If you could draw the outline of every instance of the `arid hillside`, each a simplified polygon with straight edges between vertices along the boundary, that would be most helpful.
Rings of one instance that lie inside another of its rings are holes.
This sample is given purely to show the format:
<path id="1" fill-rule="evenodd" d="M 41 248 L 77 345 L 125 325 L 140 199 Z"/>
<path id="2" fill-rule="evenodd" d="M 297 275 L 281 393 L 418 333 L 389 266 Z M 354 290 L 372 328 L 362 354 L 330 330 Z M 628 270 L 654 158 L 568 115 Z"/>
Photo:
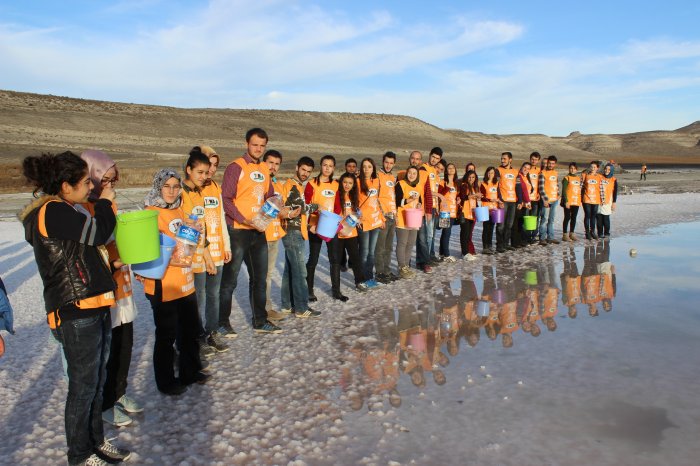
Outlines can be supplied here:
<path id="1" fill-rule="evenodd" d="M 116 103 L 5 91 L 0 91 L 0 189 L 3 193 L 24 190 L 18 166 L 24 156 L 45 151 L 59 152 L 68 149 L 78 152 L 87 148 L 99 148 L 109 152 L 121 165 L 124 185 L 136 186 L 147 184 L 155 167 L 182 166 L 185 155 L 193 145 L 204 143 L 214 146 L 226 162 L 242 153 L 244 132 L 253 125 L 265 128 L 271 136 L 269 147 L 279 149 L 285 156 L 284 169 L 289 170 L 300 155 L 309 155 L 315 158 L 324 153 L 334 154 L 341 160 L 350 157 L 378 156 L 390 149 L 400 156 L 400 165 L 406 164 L 408 152 L 414 149 L 427 151 L 434 146 L 442 146 L 450 160 L 462 164 L 469 160 L 496 163 L 499 152 L 510 150 L 522 161 L 534 149 L 546 155 L 555 154 L 563 161 L 584 161 L 601 158 L 636 164 L 640 162 L 694 164 L 700 163 L 700 121 L 674 131 L 659 131 L 614 135 L 587 135 L 574 132 L 566 137 L 550 137 L 539 134 L 498 135 L 442 129 L 408 116 L 376 114 L 329 113 L 298 111 L 195 109 Z"/>

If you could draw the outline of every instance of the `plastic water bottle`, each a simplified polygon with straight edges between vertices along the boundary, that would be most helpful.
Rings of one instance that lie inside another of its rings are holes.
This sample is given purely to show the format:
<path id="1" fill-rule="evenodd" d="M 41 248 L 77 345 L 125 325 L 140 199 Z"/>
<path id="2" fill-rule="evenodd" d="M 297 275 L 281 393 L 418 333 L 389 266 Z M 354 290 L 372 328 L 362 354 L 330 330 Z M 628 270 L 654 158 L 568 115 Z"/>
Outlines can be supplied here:
<path id="1" fill-rule="evenodd" d="M 273 195 L 272 197 L 268 198 L 262 206 L 260 210 L 251 221 L 258 231 L 265 231 L 267 227 L 273 219 L 277 218 L 278 215 L 283 206 L 283 201 L 279 195 Z"/>
<path id="2" fill-rule="evenodd" d="M 451 220 L 450 211 L 446 211 L 440 210 L 439 215 L 438 227 L 442 229 L 443 228 L 449 228 L 451 224 Z"/>
<path id="3" fill-rule="evenodd" d="M 199 218 L 196 214 L 191 214 L 185 222 L 181 224 L 176 234 L 176 246 L 171 261 L 171 265 L 182 267 L 190 267 L 194 256 L 201 233 L 197 226 Z"/>
<path id="4" fill-rule="evenodd" d="M 356 227 L 359 222 L 359 217 L 354 213 L 349 213 L 341 222 L 341 227 L 340 234 L 344 236 L 351 234 L 352 230 Z"/>

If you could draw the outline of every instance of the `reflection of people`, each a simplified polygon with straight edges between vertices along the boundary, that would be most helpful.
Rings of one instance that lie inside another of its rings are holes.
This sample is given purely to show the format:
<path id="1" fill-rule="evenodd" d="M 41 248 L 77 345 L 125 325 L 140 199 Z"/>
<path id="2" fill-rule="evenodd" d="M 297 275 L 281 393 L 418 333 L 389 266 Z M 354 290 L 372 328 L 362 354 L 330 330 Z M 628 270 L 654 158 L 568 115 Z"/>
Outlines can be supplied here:
<path id="1" fill-rule="evenodd" d="M 641 167 L 640 174 L 640 180 L 641 182 L 643 178 L 644 181 L 646 181 L 647 173 L 647 166 L 644 162 Z"/>
<path id="2" fill-rule="evenodd" d="M 577 312 L 576 305 L 582 303 L 581 277 L 578 271 L 574 249 L 564 249 L 563 256 L 563 270 L 560 276 L 562 295 L 562 302 L 568 309 L 568 316 L 573 319 L 577 317 Z"/>
<path id="3" fill-rule="evenodd" d="M 601 278 L 601 303 L 604 311 L 609 313 L 612 309 L 612 300 L 615 296 L 617 291 L 616 284 L 615 266 L 610 261 L 610 247 L 609 242 L 605 242 L 599 246 L 596 252 L 597 270 Z"/>
<path id="4" fill-rule="evenodd" d="M 587 245 L 584 251 L 584 263 L 581 282 L 583 303 L 587 305 L 590 317 L 595 317 L 599 315 L 597 307 L 597 303 L 601 300 L 600 293 L 600 275 L 598 274 L 595 257 L 595 247 L 591 245 Z"/>

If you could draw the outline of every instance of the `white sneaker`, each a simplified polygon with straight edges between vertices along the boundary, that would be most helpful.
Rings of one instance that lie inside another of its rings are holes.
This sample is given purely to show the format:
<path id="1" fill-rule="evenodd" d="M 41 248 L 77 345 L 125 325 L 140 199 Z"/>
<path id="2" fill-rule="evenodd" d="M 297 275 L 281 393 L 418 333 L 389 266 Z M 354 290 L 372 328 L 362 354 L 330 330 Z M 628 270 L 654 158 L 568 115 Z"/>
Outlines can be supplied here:
<path id="1" fill-rule="evenodd" d="M 112 409 L 110 409 L 103 411 L 102 416 L 103 421 L 117 427 L 122 427 L 131 424 L 133 421 L 119 405 L 115 405 Z"/>
<path id="2" fill-rule="evenodd" d="M 137 403 L 134 399 L 130 397 L 125 394 L 117 400 L 116 404 L 120 405 L 123 410 L 129 413 L 138 413 L 143 412 L 144 408 Z"/>
<path id="3" fill-rule="evenodd" d="M 477 256 L 473 254 L 469 254 L 469 253 L 465 255 L 464 256 L 464 260 L 470 261 L 474 261 L 477 260 Z"/>
<path id="4" fill-rule="evenodd" d="M 109 466 L 110 464 L 95 454 L 93 454 L 84 461 L 80 463 L 79 462 L 79 466 Z"/>

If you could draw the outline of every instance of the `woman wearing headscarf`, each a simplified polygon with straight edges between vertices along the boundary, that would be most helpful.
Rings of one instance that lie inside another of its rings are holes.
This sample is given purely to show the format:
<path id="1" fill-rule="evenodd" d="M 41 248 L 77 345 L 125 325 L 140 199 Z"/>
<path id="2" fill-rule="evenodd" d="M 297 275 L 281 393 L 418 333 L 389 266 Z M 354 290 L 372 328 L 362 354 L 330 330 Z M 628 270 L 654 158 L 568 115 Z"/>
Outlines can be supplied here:
<path id="1" fill-rule="evenodd" d="M 613 211 L 615 211 L 617 192 L 617 181 L 614 175 L 614 166 L 609 163 L 603 168 L 603 178 L 601 183 L 604 190 L 604 201 L 600 206 L 597 216 L 597 231 L 599 239 L 600 238 L 610 237 L 610 217 Z"/>

